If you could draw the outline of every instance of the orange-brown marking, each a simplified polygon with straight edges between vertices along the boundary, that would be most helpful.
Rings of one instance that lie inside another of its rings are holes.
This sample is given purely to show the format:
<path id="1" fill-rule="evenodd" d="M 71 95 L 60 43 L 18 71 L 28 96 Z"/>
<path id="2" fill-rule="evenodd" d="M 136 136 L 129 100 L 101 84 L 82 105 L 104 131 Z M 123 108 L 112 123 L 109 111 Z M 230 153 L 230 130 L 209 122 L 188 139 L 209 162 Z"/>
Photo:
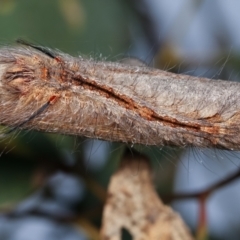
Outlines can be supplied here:
<path id="1" fill-rule="evenodd" d="M 60 96 L 53 95 L 55 96 L 51 96 L 48 102 L 50 103 L 48 104 L 54 104 L 57 100 L 59 97 Z"/>
<path id="2" fill-rule="evenodd" d="M 41 77 L 42 79 L 47 80 L 49 75 L 49 73 L 48 68 L 44 67 L 43 66 L 41 73 Z"/>
<path id="3" fill-rule="evenodd" d="M 159 121 L 168 126 L 175 128 L 184 127 L 182 128 L 188 129 L 195 132 L 202 132 L 211 134 L 215 134 L 219 133 L 220 129 L 219 127 L 215 126 L 203 126 L 197 123 L 186 123 L 178 121 L 177 119 L 165 116 L 161 116 L 151 109 L 145 106 L 142 106 L 136 103 L 134 100 L 123 94 L 116 93 L 113 89 L 113 88 L 103 85 L 101 85 L 96 82 L 92 80 L 83 78 L 84 77 L 77 75 L 79 76 L 74 76 L 70 78 L 75 80 L 74 81 L 75 85 L 79 85 L 85 88 L 98 93 L 101 95 L 114 100 L 121 106 L 127 109 L 134 111 L 138 114 L 143 118 L 149 121 Z"/>

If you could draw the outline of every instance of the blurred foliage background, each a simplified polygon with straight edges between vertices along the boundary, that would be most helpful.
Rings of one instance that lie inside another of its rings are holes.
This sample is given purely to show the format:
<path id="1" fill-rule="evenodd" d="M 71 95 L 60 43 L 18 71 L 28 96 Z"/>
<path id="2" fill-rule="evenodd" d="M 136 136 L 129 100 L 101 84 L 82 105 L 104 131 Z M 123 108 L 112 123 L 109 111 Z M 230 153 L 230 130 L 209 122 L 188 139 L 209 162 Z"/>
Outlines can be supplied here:
<path id="1" fill-rule="evenodd" d="M 106 189 L 111 175 L 117 167 L 126 146 L 122 144 L 106 142 L 75 137 L 39 133 L 31 131 L 17 131 L 6 139 L 0 140 L 0 209 L 2 213 L 0 217 L 0 239 L 36 239 L 99 239 L 98 231 L 100 227 L 102 207 L 106 198 Z M 185 21 L 184 28 L 178 29 L 177 22 L 185 18 L 187 3 L 182 4 L 170 25 L 170 30 L 164 32 L 164 27 L 156 36 L 156 24 L 146 13 L 148 9 L 144 7 L 144 1 L 104 0 L 19 0 L 0 0 L 0 41 L 2 45 L 15 44 L 15 40 L 20 37 L 34 43 L 63 51 L 75 56 L 84 55 L 98 59 L 116 61 L 126 56 L 135 56 L 145 61 L 152 66 L 177 72 L 187 72 L 191 74 L 200 74 L 212 77 L 238 79 L 238 73 L 239 59 L 237 51 L 232 51 L 229 60 L 229 42 L 227 34 L 217 35 L 218 43 L 222 51 L 215 51 L 210 58 L 202 58 L 198 62 L 195 51 L 190 57 L 182 53 L 176 46 L 175 40 L 182 41 L 191 27 L 191 21 Z M 174 177 L 182 150 L 156 147 L 136 146 L 128 146 L 133 147 L 145 153 L 151 158 L 155 173 L 154 179 L 157 190 L 163 195 L 171 193 L 173 189 Z M 196 1 L 192 18 L 194 22 L 194 14 L 199 14 L 205 1 Z M 174 35 L 177 30 L 181 33 L 179 38 Z M 159 21 L 165 22 L 163 17 Z M 189 168 L 185 166 L 187 173 Z"/>

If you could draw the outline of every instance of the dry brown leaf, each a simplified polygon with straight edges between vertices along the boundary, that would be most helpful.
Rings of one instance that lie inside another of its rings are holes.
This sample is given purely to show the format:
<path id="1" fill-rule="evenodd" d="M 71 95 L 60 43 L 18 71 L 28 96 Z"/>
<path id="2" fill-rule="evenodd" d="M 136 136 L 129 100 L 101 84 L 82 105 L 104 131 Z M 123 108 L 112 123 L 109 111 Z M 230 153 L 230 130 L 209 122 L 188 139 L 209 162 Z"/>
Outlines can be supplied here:
<path id="1" fill-rule="evenodd" d="M 151 178 L 151 171 L 148 159 L 145 157 L 138 154 L 128 155 L 123 159 L 120 169 L 112 176 L 108 192 L 108 198 L 104 209 L 103 218 L 103 223 L 101 233 L 102 239 L 115 240 L 120 240 L 122 229 L 126 229 L 131 234 L 133 239 L 140 240 L 188 240 L 193 239 L 188 228 L 184 223 L 180 216 L 169 207 L 164 205 L 158 196 L 153 186 Z"/>

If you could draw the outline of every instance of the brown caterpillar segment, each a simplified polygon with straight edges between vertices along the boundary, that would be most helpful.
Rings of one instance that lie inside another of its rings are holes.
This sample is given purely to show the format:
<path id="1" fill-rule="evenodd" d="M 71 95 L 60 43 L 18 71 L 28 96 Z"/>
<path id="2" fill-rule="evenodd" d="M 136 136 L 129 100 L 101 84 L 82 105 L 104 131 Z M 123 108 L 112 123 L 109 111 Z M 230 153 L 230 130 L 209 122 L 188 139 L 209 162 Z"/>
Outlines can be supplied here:
<path id="1" fill-rule="evenodd" d="M 75 58 L 68 55 L 39 47 L 28 45 L 28 47 L 4 48 L 0 51 L 0 105 L 2 113 L 0 117 L 0 123 L 9 126 L 21 126 L 21 128 L 32 128 L 38 130 L 83 136 L 108 140 L 137 143 L 148 145 L 168 145 L 183 146 L 190 145 L 202 147 L 207 147 L 211 146 L 228 149 L 240 149 L 239 125 L 240 115 L 240 87 L 239 83 L 212 80 L 174 74 L 142 66 L 129 66 L 118 63 L 104 62 L 97 62 L 80 58 Z M 39 112 L 38 109 L 45 109 Z"/>
<path id="2" fill-rule="evenodd" d="M 27 123 L 27 119 L 31 117 L 42 106 L 47 103 L 50 96 L 49 95 L 57 96 L 56 90 L 45 84 L 50 80 L 50 76 L 48 72 L 51 68 L 48 67 L 53 64 L 44 56 L 39 53 L 30 51 L 30 49 L 22 48 L 13 48 L 11 49 L 3 49 L 0 55 L 0 69 L 1 81 L 0 102 L 5 104 L 3 109 L 2 107 L 2 112 L 4 112 L 4 116 L 1 116 L 0 119 L 5 121 L 9 118 L 12 118 L 12 123 L 8 126 L 22 126 L 22 122 Z"/>

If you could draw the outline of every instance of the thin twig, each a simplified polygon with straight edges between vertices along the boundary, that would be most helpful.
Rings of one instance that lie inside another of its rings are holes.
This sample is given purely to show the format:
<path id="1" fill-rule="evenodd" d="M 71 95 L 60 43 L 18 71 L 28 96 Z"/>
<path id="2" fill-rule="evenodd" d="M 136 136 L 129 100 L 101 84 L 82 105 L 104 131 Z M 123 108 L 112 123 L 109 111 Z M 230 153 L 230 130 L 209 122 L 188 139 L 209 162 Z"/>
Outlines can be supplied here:
<path id="1" fill-rule="evenodd" d="M 164 201 L 169 202 L 175 200 L 184 200 L 194 198 L 199 199 L 203 198 L 204 199 L 208 198 L 213 192 L 231 183 L 235 180 L 237 180 L 240 176 L 240 170 L 239 170 L 231 175 L 230 175 L 226 178 L 210 186 L 205 189 L 198 191 L 187 193 L 180 193 L 169 196 L 163 197 Z"/>

